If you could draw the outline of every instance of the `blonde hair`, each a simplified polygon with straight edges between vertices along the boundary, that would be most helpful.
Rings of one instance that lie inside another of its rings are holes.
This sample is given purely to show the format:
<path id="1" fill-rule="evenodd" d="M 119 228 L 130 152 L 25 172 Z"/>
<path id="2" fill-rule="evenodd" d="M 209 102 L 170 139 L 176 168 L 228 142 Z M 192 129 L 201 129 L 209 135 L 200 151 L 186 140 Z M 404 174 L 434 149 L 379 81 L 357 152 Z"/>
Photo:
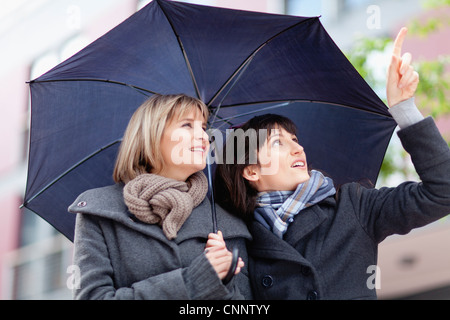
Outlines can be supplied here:
<path id="1" fill-rule="evenodd" d="M 126 183 L 144 173 L 149 173 L 153 170 L 160 171 L 164 164 L 160 150 L 160 143 L 165 127 L 176 114 L 178 119 L 183 117 L 194 109 L 201 112 L 205 120 L 207 119 L 209 114 L 208 108 L 201 100 L 183 94 L 171 95 L 165 95 L 155 94 L 148 99 L 135 111 L 128 124 L 120 147 L 115 166 L 113 176 L 114 181 Z"/>

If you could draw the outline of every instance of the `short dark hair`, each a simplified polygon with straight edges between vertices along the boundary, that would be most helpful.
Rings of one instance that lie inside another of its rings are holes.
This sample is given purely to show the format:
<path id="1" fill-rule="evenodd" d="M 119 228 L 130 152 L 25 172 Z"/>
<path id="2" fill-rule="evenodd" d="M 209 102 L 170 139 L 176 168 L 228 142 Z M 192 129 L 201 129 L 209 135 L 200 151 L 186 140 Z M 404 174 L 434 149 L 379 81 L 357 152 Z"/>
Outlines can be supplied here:
<path id="1" fill-rule="evenodd" d="M 245 157 L 244 161 L 238 161 L 237 143 L 230 143 L 229 139 L 235 139 L 236 137 L 232 135 L 225 144 L 222 151 L 223 154 L 232 154 L 234 158 L 234 162 L 226 162 L 217 164 L 215 175 L 214 188 L 215 198 L 220 205 L 231 213 L 235 214 L 247 221 L 251 221 L 256 204 L 256 200 L 258 191 L 243 177 L 243 170 L 250 164 L 249 159 L 253 155 L 264 145 L 264 141 L 258 141 L 265 138 L 259 134 L 255 136 L 257 140 L 256 146 L 249 143 L 245 143 Z M 265 114 L 260 116 L 256 116 L 249 120 L 239 128 L 246 132 L 251 129 L 256 131 L 265 130 L 268 132 L 273 129 L 283 129 L 292 134 L 297 135 L 297 129 L 294 123 L 289 119 L 283 116 L 274 114 Z M 235 150 L 227 150 L 227 145 Z"/>

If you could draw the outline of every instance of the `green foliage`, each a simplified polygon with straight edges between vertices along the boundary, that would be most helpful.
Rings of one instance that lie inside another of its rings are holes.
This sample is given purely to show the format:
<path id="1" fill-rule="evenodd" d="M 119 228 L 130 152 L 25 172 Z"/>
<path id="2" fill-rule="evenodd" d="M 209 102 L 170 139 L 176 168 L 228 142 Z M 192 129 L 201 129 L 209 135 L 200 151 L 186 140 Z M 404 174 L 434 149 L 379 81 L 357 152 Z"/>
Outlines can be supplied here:
<path id="1" fill-rule="evenodd" d="M 425 0 L 427 1 L 423 1 L 423 7 L 426 9 L 434 9 L 443 7 L 448 6 L 450 6 L 450 0 Z"/>
<path id="2" fill-rule="evenodd" d="M 436 59 L 431 61 L 413 61 L 413 66 L 420 76 L 420 81 L 415 96 L 417 101 L 417 105 L 421 107 L 424 115 L 430 115 L 436 118 L 441 116 L 450 114 L 450 56 L 441 56 Z M 374 66 L 370 64 L 370 57 L 377 53 L 382 54 L 393 45 L 393 39 L 385 37 L 378 38 L 361 38 L 357 39 L 350 51 L 345 54 L 356 69 L 372 88 L 385 88 L 385 80 L 375 76 Z M 421 37 L 426 37 L 444 27 L 450 26 L 450 17 L 445 10 L 450 8 L 450 0 L 429 0 L 424 3 L 424 8 L 438 11 L 437 15 L 424 21 L 413 19 L 408 27 L 409 31 L 409 35 L 415 35 Z M 390 145 L 387 150 L 385 158 L 380 171 L 380 179 L 383 180 L 391 175 L 395 173 L 401 174 L 405 179 L 412 177 L 411 167 L 407 165 L 409 156 L 400 148 L 395 148 Z"/>
<path id="3" fill-rule="evenodd" d="M 385 50 L 386 46 L 392 43 L 391 39 L 386 37 L 374 38 L 367 38 L 361 37 L 355 41 L 354 45 L 350 51 L 345 54 L 349 60 L 360 74 L 366 81 L 370 85 L 373 87 L 378 87 L 380 84 L 374 75 L 373 71 L 368 64 L 368 59 L 371 53 L 378 52 L 382 52 Z"/>
<path id="4" fill-rule="evenodd" d="M 420 61 L 414 65 L 420 76 L 420 82 L 417 91 L 417 96 L 420 104 L 427 107 L 424 111 L 436 118 L 445 114 L 450 114 L 450 99 L 445 98 L 450 94 L 450 56 L 439 56 L 435 61 Z M 413 19 L 409 26 L 409 33 L 413 35 L 417 35 L 421 37 L 426 37 L 438 31 L 442 28 L 450 26 L 450 17 L 447 10 L 450 9 L 450 0 L 428 0 L 423 2 L 423 7 L 434 12 L 434 16 L 423 21 L 417 19 Z"/>
<path id="5" fill-rule="evenodd" d="M 395 165 L 394 160 L 394 156 L 391 148 L 390 147 L 387 151 L 383 160 L 379 175 L 379 179 L 380 178 L 384 180 L 391 175 L 397 171 L 398 171 L 398 166 Z"/>
<path id="6" fill-rule="evenodd" d="M 450 114 L 450 99 L 447 98 L 450 93 L 450 56 L 441 56 L 437 59 L 432 61 L 414 61 L 413 66 L 420 76 L 420 80 L 418 88 L 416 92 L 416 97 L 419 102 L 418 105 L 423 106 L 423 110 L 426 114 L 437 118 L 442 115 Z M 373 39 L 367 38 L 362 38 L 356 41 L 352 51 L 346 54 L 347 57 L 356 69 L 372 88 L 377 88 L 385 86 L 385 82 L 376 78 L 374 75 L 372 67 L 368 65 L 368 57 L 375 52 L 383 52 L 393 41 L 389 38 L 377 38 Z"/>
<path id="7" fill-rule="evenodd" d="M 416 94 L 417 98 L 419 101 L 419 105 L 424 106 L 424 111 L 435 118 L 437 118 L 442 115 L 450 114 L 450 101 L 447 97 L 450 93 L 450 72 L 448 71 L 450 66 L 450 56 L 440 56 L 437 60 L 431 61 L 422 61 L 416 64 L 415 67 L 420 76 L 420 82 Z"/>
<path id="8" fill-rule="evenodd" d="M 415 19 L 410 23 L 409 28 L 410 34 L 413 34 L 418 35 L 421 37 L 425 37 L 429 34 L 438 30 L 444 26 L 445 24 L 443 20 L 439 18 L 429 18 L 426 23 L 422 23 L 419 19 Z"/>

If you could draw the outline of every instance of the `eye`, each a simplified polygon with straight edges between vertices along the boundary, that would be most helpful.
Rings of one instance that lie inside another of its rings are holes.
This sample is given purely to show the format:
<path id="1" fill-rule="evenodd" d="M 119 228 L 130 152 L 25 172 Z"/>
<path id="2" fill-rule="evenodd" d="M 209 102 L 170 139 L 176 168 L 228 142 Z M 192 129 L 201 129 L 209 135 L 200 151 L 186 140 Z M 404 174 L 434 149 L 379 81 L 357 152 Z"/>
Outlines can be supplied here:
<path id="1" fill-rule="evenodd" d="M 187 123 L 183 123 L 182 126 L 183 127 L 192 128 L 192 124 L 189 122 L 185 122 Z"/>
<path id="2" fill-rule="evenodd" d="M 299 141 L 297 137 L 293 137 L 292 140 L 293 141 L 297 143 L 298 145 Z"/>
<path id="3" fill-rule="evenodd" d="M 272 146 L 278 146 L 282 145 L 281 140 L 279 139 L 275 139 L 274 141 L 273 139 Z"/>

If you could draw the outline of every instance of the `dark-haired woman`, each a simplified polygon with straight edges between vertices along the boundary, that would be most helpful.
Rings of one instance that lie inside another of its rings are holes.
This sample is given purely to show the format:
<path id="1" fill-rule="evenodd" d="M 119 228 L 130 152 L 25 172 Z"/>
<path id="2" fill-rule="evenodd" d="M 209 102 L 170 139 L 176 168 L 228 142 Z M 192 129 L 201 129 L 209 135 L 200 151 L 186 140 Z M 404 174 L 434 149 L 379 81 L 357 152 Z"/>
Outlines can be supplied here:
<path id="1" fill-rule="evenodd" d="M 376 269 L 378 244 L 390 234 L 407 234 L 411 229 L 426 225 L 450 213 L 450 151 L 447 144 L 442 138 L 432 118 L 424 118 L 415 106 L 413 98 L 419 80 L 418 75 L 410 65 L 411 58 L 410 54 L 400 55 L 406 29 L 402 29 L 395 42 L 393 56 L 388 72 L 387 95 L 390 111 L 401 129 L 398 134 L 406 151 L 410 153 L 416 170 L 422 181 L 418 183 L 406 182 L 395 188 L 371 189 L 356 183 L 345 184 L 336 192 L 332 180 L 318 171 L 308 170 L 306 154 L 297 138 L 294 125 L 289 119 L 273 115 L 267 115 L 253 118 L 241 127 L 245 132 L 249 130 L 266 130 L 267 136 L 245 150 L 246 164 L 222 164 L 217 166 L 215 186 L 217 200 L 222 206 L 246 219 L 253 237 L 249 252 L 250 256 L 249 271 L 255 299 L 376 299 L 376 291 L 373 284 L 373 273 Z M 248 160 L 256 153 L 258 162 L 254 164 Z"/>

